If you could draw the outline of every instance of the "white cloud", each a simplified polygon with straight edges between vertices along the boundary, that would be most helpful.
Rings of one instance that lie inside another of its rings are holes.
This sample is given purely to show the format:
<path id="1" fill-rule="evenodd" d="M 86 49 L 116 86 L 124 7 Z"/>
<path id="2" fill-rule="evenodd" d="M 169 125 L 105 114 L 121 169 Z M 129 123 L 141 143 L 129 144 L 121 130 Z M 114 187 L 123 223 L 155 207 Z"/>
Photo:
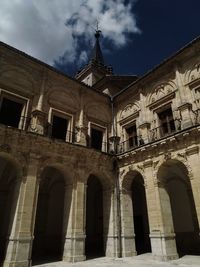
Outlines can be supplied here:
<path id="1" fill-rule="evenodd" d="M 80 38 L 84 37 L 86 41 L 91 40 L 94 33 L 94 28 L 96 23 L 96 19 L 98 18 L 104 38 L 108 38 L 112 42 L 114 46 L 119 47 L 126 44 L 126 33 L 135 33 L 139 32 L 134 15 L 131 10 L 131 6 L 136 0 L 130 0 L 130 4 L 125 4 L 125 0 L 62 0 L 8 0 L 0 0 L 0 40 L 9 44 L 45 62 L 49 64 L 53 64 L 54 60 L 58 60 L 60 56 L 64 55 L 65 62 L 72 62 L 76 59 L 79 63 L 87 61 L 87 56 L 86 51 L 82 51 L 78 56 Z"/>

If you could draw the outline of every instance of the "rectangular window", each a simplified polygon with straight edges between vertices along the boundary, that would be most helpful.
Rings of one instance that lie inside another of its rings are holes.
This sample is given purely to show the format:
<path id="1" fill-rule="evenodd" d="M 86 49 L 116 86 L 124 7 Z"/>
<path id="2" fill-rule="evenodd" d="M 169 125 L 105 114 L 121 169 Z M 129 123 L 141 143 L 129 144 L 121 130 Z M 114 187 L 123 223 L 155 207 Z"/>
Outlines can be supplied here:
<path id="1" fill-rule="evenodd" d="M 67 119 L 60 117 L 56 115 L 53 115 L 52 122 L 52 130 L 51 137 L 53 138 L 60 139 L 66 141 L 66 138 L 68 126 L 69 123 Z"/>
<path id="2" fill-rule="evenodd" d="M 138 145 L 137 134 L 136 124 L 134 124 L 129 127 L 125 128 L 126 132 L 127 142 L 127 148 L 131 148 L 136 146 Z"/>
<path id="3" fill-rule="evenodd" d="M 161 136 L 163 136 L 171 133 L 175 131 L 176 130 L 171 107 L 168 108 L 163 111 L 158 113 L 158 115 L 160 126 L 160 132 Z"/>
<path id="4" fill-rule="evenodd" d="M 91 128 L 91 147 L 99 150 L 102 150 L 103 135 L 103 131 L 99 130 L 101 129 Z"/>
<path id="5" fill-rule="evenodd" d="M 54 108 L 50 108 L 48 118 L 48 136 L 52 138 L 61 140 L 72 143 L 76 141 L 72 131 L 73 131 L 73 115 Z"/>
<path id="6" fill-rule="evenodd" d="M 27 99 L 23 98 L 10 94 L 7 93 L 3 91 L 2 92 L 0 100 L 0 123 L 3 124 L 13 127 L 17 128 L 24 129 L 25 125 L 25 119 L 27 104 Z"/>

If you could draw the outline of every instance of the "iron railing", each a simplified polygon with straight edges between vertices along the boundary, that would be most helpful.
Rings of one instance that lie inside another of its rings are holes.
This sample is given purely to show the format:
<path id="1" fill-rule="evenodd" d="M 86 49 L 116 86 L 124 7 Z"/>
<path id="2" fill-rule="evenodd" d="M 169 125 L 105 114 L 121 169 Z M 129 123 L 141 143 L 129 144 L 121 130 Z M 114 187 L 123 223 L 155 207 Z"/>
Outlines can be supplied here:
<path id="1" fill-rule="evenodd" d="M 114 154 L 123 153 L 136 148 L 158 140 L 169 136 L 175 134 L 180 131 L 186 130 L 187 128 L 181 130 L 181 120 L 174 120 L 175 127 L 172 129 L 168 129 L 168 131 L 161 126 L 153 128 L 148 131 L 148 135 L 144 141 L 141 137 L 137 137 L 134 141 L 130 141 L 130 138 L 124 141 L 117 144 L 115 149 L 113 149 L 113 144 L 106 142 L 102 142 L 102 145 L 98 147 L 91 146 L 91 141 L 89 135 L 86 146 L 106 153 Z M 78 132 L 70 131 L 66 131 L 66 138 L 57 138 L 52 135 L 52 124 L 46 123 L 44 128 L 43 135 L 54 140 L 59 140 L 60 142 L 75 143 L 77 144 L 77 136 Z M 29 132 L 33 133 L 38 134 L 37 127 L 33 122 L 32 118 L 30 117 L 21 116 L 20 121 L 19 119 L 18 127 L 15 125 L 10 125 L 4 122 L 0 122 L 0 124 L 8 125 L 6 127 L 17 128 Z M 200 125 L 200 110 L 196 114 L 195 120 L 191 126 Z"/>
<path id="2" fill-rule="evenodd" d="M 145 140 L 145 141 L 141 138 L 137 137 L 137 142 L 134 144 L 128 139 L 124 141 L 119 143 L 117 147 L 117 153 L 123 153 L 136 148 L 152 142 L 156 141 L 175 134 L 181 131 L 185 130 L 189 127 L 195 126 L 196 125 L 200 125 L 200 123 L 199 119 L 197 120 L 196 120 L 187 127 L 183 129 L 181 129 L 181 122 L 176 123 L 176 121 L 173 122 L 175 122 L 175 126 L 174 129 L 168 129 L 168 131 L 167 132 L 165 128 L 164 130 L 162 126 L 161 126 L 153 128 L 148 131 L 148 135 Z"/>

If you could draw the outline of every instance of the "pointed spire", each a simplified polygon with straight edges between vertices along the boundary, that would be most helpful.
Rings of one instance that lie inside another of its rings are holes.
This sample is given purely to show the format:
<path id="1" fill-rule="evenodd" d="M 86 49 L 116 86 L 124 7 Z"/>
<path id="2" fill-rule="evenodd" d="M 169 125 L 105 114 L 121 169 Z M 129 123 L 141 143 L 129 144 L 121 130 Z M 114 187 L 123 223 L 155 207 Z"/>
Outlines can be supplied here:
<path id="1" fill-rule="evenodd" d="M 99 64 L 104 65 L 104 61 L 102 52 L 100 46 L 99 40 L 101 31 L 99 29 L 98 31 L 98 26 L 95 34 L 95 36 L 96 40 L 95 45 L 92 51 L 91 56 L 91 61 Z"/>

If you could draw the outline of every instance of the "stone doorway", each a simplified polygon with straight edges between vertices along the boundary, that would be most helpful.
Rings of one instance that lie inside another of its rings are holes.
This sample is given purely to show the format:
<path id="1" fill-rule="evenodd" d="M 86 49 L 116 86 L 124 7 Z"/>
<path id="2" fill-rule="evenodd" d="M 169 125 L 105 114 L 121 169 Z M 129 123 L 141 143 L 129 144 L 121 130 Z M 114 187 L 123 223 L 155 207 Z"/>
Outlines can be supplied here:
<path id="1" fill-rule="evenodd" d="M 135 238 L 135 242 L 136 250 L 138 255 L 144 253 L 151 252 L 151 247 L 149 235 L 149 226 L 147 208 L 146 197 L 144 185 L 144 181 L 141 175 L 137 173 L 133 180 L 131 188 L 132 194 L 133 214 L 134 226 Z"/>
<path id="2" fill-rule="evenodd" d="M 99 179 L 95 176 L 91 176 L 88 178 L 87 187 L 86 210 L 86 237 L 85 250 L 86 258 L 93 258 L 103 256 L 105 255 L 104 247 L 103 230 L 103 190 L 102 185 Z"/>
<path id="3" fill-rule="evenodd" d="M 34 237 L 32 253 L 32 258 L 33 264 L 38 263 L 43 263 L 57 261 L 62 260 L 63 251 L 64 243 L 63 222 L 64 212 L 64 201 L 65 185 L 64 178 L 61 172 L 55 168 L 51 167 L 47 167 L 43 172 L 39 190 L 35 222 Z"/>
<path id="4" fill-rule="evenodd" d="M 164 217 L 171 216 L 172 227 L 175 233 L 176 245 L 179 256 L 190 255 L 200 255 L 200 245 L 199 228 L 195 205 L 190 181 L 188 176 L 188 172 L 186 166 L 182 163 L 176 160 L 169 160 L 163 164 L 160 168 L 158 173 L 158 177 L 160 182 L 160 197 L 162 204 Z"/>
<path id="5" fill-rule="evenodd" d="M 16 167 L 13 163 L 6 159 L 2 158 L 0 158 L 0 266 L 3 266 L 3 263 L 6 257 L 8 243 L 14 221 L 14 218 L 16 211 L 18 201 L 20 182 L 19 180 L 17 181 L 18 172 Z"/>

